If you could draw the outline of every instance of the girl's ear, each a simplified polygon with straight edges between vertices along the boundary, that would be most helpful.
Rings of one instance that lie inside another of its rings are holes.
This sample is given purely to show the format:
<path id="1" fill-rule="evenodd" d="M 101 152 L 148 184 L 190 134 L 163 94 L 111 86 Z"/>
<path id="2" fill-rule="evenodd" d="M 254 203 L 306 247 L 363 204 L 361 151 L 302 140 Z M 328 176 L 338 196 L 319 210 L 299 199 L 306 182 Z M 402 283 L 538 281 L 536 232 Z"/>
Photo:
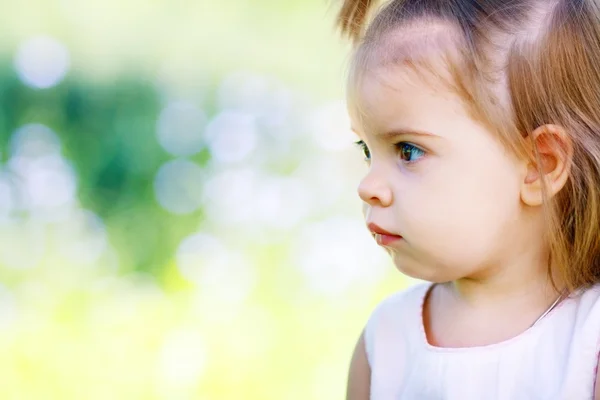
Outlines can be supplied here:
<path id="1" fill-rule="evenodd" d="M 538 206 L 542 204 L 544 199 L 543 183 L 545 183 L 546 194 L 550 199 L 563 188 L 570 175 L 573 153 L 573 143 L 563 128 L 556 125 L 548 124 L 539 127 L 530 134 L 533 158 L 529 163 L 528 161 L 526 175 L 523 180 L 521 190 L 521 201 L 530 206 Z"/>

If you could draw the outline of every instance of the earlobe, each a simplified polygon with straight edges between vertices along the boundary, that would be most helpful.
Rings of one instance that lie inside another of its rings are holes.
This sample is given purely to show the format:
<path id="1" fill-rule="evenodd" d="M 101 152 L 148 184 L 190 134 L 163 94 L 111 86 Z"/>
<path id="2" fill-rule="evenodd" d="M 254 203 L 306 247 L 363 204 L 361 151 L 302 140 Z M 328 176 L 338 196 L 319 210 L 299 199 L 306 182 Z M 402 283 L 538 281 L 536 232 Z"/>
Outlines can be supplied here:
<path id="1" fill-rule="evenodd" d="M 530 206 L 540 206 L 543 202 L 545 193 L 549 199 L 557 194 L 565 185 L 570 175 L 573 153 L 573 146 L 570 138 L 562 127 L 550 123 L 539 127 L 530 134 L 533 158 L 527 165 L 527 170 L 522 185 L 521 198 L 524 203 Z"/>

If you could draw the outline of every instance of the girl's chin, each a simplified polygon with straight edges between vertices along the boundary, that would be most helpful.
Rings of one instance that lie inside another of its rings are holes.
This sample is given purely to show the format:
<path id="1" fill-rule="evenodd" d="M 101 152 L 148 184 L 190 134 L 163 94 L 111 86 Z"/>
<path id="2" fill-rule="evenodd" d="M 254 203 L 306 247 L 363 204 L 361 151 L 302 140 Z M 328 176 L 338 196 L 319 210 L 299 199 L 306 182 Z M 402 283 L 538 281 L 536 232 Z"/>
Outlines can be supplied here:
<path id="1" fill-rule="evenodd" d="M 418 265 L 414 263 L 399 262 L 396 260 L 393 261 L 398 271 L 407 276 L 411 278 L 434 283 L 443 283 L 458 279 L 446 273 L 442 273 L 439 269 L 430 269 L 422 265 Z"/>

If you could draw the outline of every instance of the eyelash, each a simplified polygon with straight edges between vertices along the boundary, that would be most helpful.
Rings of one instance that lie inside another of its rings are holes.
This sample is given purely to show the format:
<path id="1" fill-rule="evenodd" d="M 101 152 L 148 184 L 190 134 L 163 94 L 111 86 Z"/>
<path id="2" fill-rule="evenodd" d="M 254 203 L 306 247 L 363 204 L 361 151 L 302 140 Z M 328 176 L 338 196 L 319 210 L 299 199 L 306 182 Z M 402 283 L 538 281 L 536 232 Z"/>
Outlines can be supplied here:
<path id="1" fill-rule="evenodd" d="M 400 142 L 395 144 L 396 149 L 400 152 L 400 156 L 403 162 L 407 164 L 411 164 L 416 162 L 425 155 L 425 151 L 411 143 L 407 142 Z M 418 152 L 421 155 L 415 160 L 406 160 L 402 158 L 403 150 L 408 150 L 406 149 L 410 149 L 411 153 L 414 151 Z M 365 142 L 361 140 L 354 143 L 361 148 L 363 152 L 365 157 L 365 161 L 370 161 L 370 152 Z"/>

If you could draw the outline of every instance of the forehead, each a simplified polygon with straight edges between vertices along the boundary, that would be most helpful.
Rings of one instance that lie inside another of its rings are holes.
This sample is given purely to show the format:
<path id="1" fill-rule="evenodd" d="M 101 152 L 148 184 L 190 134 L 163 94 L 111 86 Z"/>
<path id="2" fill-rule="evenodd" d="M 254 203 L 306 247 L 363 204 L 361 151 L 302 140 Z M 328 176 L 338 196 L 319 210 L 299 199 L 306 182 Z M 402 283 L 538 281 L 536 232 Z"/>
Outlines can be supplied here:
<path id="1" fill-rule="evenodd" d="M 468 86 L 465 81 L 465 59 L 459 50 L 462 42 L 455 29 L 447 23 L 436 21 L 414 21 L 403 27 L 389 32 L 360 46 L 354 55 L 347 86 L 348 102 L 353 123 L 368 125 L 376 124 L 394 117 L 415 117 L 427 110 L 443 111 L 450 106 L 456 109 L 456 104 L 462 101 L 461 96 L 466 99 L 464 88 Z"/>
<path id="2" fill-rule="evenodd" d="M 398 66 L 389 66 L 372 70 L 363 75 L 362 79 L 357 83 L 348 99 L 349 112 L 353 127 L 358 133 L 383 133 L 389 131 L 406 129 L 430 132 L 440 136 L 448 134 L 447 125 L 470 119 L 461 97 L 443 84 L 436 84 L 417 75 L 412 69 Z"/>

